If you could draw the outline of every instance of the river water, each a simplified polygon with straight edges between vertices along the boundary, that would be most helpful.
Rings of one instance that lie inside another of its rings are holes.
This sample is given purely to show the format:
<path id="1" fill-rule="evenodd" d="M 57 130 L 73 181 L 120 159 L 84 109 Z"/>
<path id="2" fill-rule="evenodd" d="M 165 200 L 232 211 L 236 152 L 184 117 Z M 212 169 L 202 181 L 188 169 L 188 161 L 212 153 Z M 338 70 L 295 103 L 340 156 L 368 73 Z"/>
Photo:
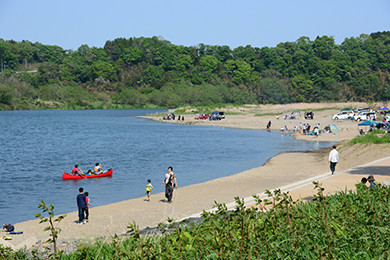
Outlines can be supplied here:
<path id="1" fill-rule="evenodd" d="M 161 184 L 168 167 L 173 165 L 180 187 L 203 182 L 213 179 L 230 175 L 263 165 L 268 159 L 282 152 L 311 150 L 330 146 L 334 143 L 298 141 L 288 135 L 260 130 L 246 130 L 207 126 L 167 124 L 137 117 L 162 110 L 85 110 L 57 111 L 48 110 L 44 111 L 0 111 L 0 223 L 14 223 L 34 219 L 34 214 L 39 212 L 38 203 L 42 200 L 49 204 L 53 204 L 55 213 L 60 214 L 77 210 L 76 197 L 80 186 L 89 192 L 93 207 L 144 196 L 147 179 L 151 179 L 154 186 L 153 193 L 163 192 L 163 188 Z M 97 162 L 101 162 L 104 169 L 113 168 L 113 177 L 66 181 L 62 180 L 62 173 L 71 171 L 75 163 L 85 172 Z"/>

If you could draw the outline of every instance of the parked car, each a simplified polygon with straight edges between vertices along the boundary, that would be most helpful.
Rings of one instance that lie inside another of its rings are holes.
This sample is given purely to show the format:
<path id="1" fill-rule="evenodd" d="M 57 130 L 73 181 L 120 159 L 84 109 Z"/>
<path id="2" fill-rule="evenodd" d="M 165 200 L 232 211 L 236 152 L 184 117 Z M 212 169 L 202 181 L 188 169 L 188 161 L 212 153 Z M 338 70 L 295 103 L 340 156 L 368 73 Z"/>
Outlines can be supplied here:
<path id="1" fill-rule="evenodd" d="M 374 112 L 360 112 L 359 114 L 355 115 L 353 119 L 356 121 L 368 120 L 369 119 L 376 119 L 376 113 Z"/>
<path id="2" fill-rule="evenodd" d="M 332 118 L 333 120 L 346 119 L 351 119 L 353 115 L 354 114 L 349 111 L 342 111 L 338 113 L 333 115 Z"/>
<path id="3" fill-rule="evenodd" d="M 196 114 L 195 119 L 197 120 L 201 120 L 209 118 L 209 115 L 207 114 Z"/>
<path id="4" fill-rule="evenodd" d="M 216 111 L 214 111 L 209 118 L 209 120 L 221 120 L 225 119 L 225 115 L 224 112 Z"/>
<path id="5" fill-rule="evenodd" d="M 355 118 L 359 113 L 364 112 L 369 112 L 371 111 L 370 108 L 358 108 L 354 111 L 354 115 L 353 119 L 355 119 Z"/>
<path id="6" fill-rule="evenodd" d="M 369 112 L 370 110 L 370 108 L 358 108 L 357 107 L 356 112 L 360 113 L 361 112 Z"/>
<path id="7" fill-rule="evenodd" d="M 304 115 L 305 119 L 313 119 L 314 117 L 314 113 L 311 111 L 305 111 Z"/>
<path id="8" fill-rule="evenodd" d="M 375 128 L 382 130 L 389 130 L 390 126 L 390 123 L 388 122 L 376 122 L 374 125 Z"/>

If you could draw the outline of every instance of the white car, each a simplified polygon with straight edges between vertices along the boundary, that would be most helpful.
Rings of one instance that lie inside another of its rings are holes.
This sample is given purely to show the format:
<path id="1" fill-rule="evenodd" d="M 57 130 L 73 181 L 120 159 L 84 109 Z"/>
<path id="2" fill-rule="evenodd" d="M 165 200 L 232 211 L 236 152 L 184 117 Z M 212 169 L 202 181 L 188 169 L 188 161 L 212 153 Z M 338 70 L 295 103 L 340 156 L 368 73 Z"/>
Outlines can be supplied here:
<path id="1" fill-rule="evenodd" d="M 356 121 L 360 121 L 367 120 L 373 118 L 371 119 L 376 119 L 376 113 L 374 112 L 360 112 L 360 113 L 354 116 L 354 120 Z"/>
<path id="2" fill-rule="evenodd" d="M 351 118 L 353 115 L 354 114 L 349 111 L 342 111 L 332 116 L 333 121 L 334 120 L 345 119 L 351 119 Z"/>

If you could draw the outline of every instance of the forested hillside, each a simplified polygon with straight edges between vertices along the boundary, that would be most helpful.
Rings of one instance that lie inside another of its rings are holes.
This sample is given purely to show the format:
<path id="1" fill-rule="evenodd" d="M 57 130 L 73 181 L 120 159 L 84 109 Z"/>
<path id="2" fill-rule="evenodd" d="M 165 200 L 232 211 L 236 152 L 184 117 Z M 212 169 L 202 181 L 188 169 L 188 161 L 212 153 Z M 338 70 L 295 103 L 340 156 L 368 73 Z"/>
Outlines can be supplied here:
<path id="1" fill-rule="evenodd" d="M 330 101 L 378 101 L 390 99 L 390 32 L 379 32 L 357 37 L 346 38 L 340 45 L 336 44 L 334 38 L 326 36 L 318 37 L 313 41 L 304 36 L 293 42 L 283 42 L 274 47 L 264 47 L 260 48 L 249 46 L 232 49 L 227 46 L 212 46 L 201 44 L 189 47 L 175 45 L 166 40 L 157 37 L 147 38 L 120 38 L 107 42 L 103 48 L 91 47 L 82 44 L 76 51 L 65 50 L 60 47 L 26 41 L 0 40 L 0 109 L 73 108 L 112 108 L 135 107 L 176 107 L 188 104 L 202 105 L 219 104 L 311 102 Z"/>

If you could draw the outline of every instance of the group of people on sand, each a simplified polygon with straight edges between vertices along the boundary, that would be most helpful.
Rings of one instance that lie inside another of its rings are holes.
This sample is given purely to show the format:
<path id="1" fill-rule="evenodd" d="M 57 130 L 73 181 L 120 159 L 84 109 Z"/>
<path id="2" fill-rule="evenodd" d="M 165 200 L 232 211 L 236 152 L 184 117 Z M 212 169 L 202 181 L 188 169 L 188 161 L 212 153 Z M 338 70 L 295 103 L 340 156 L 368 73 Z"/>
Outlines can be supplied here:
<path id="1" fill-rule="evenodd" d="M 169 173 L 165 174 L 165 177 L 162 183 L 163 184 L 165 185 L 165 196 L 167 200 L 168 204 L 172 202 L 173 192 L 174 188 L 177 188 L 177 181 L 175 173 L 173 172 L 173 168 L 174 167 L 170 166 L 168 168 L 168 172 Z M 150 201 L 151 197 L 151 191 L 153 190 L 153 186 L 150 179 L 148 179 L 147 181 L 146 190 L 147 199 L 145 200 Z"/>
<path id="2" fill-rule="evenodd" d="M 317 123 L 311 130 L 311 125 L 308 123 L 304 123 L 300 122 L 299 125 L 294 125 L 294 133 L 299 133 L 305 135 L 313 135 L 318 137 L 319 133 L 321 132 L 320 127 L 320 123 Z"/>
<path id="3" fill-rule="evenodd" d="M 170 114 L 172 113 L 167 113 L 166 116 L 163 117 L 163 120 L 174 120 L 176 119 L 176 115 L 174 113 Z M 177 120 L 180 124 L 180 122 L 184 122 L 185 118 L 184 119 L 184 115 L 179 115 L 177 118 Z"/>
<path id="4" fill-rule="evenodd" d="M 84 224 L 88 222 L 89 212 L 90 201 L 88 197 L 89 195 L 89 193 L 88 192 L 84 192 L 84 190 L 81 186 L 79 189 L 79 193 L 77 196 L 76 201 L 77 199 L 78 213 L 79 219 L 78 224 L 80 225 Z"/>
<path id="5" fill-rule="evenodd" d="M 88 192 L 84 192 L 84 188 L 80 187 L 79 189 L 79 193 L 77 196 L 78 216 L 79 218 L 77 224 L 82 225 L 88 223 L 89 213 L 89 207 L 91 204 L 88 196 Z M 168 172 L 165 177 L 162 183 L 165 185 L 165 196 L 168 203 L 172 203 L 173 192 L 174 188 L 178 187 L 175 173 L 173 171 L 173 166 L 168 166 Z M 153 186 L 149 178 L 147 181 L 146 189 L 147 201 L 151 201 L 151 193 L 153 189 Z M 78 173 L 81 171 L 76 164 L 72 172 Z M 94 170 L 98 171 L 101 167 L 101 165 L 97 163 Z"/>
<path id="6" fill-rule="evenodd" d="M 96 163 L 93 169 L 93 172 L 92 170 L 88 170 L 87 173 L 85 173 L 80 169 L 78 164 L 76 164 L 72 170 L 72 175 L 86 176 L 95 175 L 103 173 L 103 171 L 102 167 L 100 163 Z"/>

